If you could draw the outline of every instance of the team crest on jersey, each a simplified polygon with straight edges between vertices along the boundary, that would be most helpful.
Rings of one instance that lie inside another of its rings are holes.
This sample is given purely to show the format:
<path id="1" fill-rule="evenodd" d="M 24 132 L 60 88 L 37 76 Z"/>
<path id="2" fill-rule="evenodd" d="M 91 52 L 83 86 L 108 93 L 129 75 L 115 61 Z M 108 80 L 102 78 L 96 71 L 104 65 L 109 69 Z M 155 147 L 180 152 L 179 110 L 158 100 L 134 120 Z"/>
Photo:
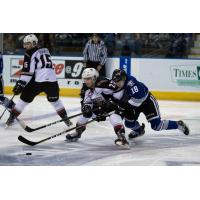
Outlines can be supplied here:
<path id="1" fill-rule="evenodd" d="M 127 85 L 131 87 L 135 86 L 134 85 L 133 81 L 131 80 L 130 80 Z"/>

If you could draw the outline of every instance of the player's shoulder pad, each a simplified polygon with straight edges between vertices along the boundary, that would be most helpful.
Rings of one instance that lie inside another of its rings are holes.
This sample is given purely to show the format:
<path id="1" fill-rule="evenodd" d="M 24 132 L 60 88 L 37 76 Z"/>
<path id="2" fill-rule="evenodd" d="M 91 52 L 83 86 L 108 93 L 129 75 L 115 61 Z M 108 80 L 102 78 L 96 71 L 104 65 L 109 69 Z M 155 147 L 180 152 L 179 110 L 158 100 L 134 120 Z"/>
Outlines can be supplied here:
<path id="1" fill-rule="evenodd" d="M 25 57 L 30 58 L 30 60 L 32 56 L 38 49 L 38 47 L 36 47 L 34 48 L 29 50 L 25 52 Z"/>
<path id="2" fill-rule="evenodd" d="M 98 87 L 102 88 L 107 86 L 109 80 L 106 78 L 104 79 L 97 79 L 97 80 L 95 84 L 96 87 Z"/>

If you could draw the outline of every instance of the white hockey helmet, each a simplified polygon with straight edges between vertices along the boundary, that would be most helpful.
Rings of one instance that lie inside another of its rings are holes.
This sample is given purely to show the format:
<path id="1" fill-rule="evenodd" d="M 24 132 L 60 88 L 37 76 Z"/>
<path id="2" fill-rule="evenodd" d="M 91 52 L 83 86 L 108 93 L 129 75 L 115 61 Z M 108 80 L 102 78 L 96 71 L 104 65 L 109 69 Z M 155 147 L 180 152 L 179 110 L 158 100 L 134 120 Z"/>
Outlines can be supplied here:
<path id="1" fill-rule="evenodd" d="M 26 35 L 23 40 L 23 43 L 28 43 L 29 42 L 34 46 L 36 46 L 38 42 L 38 38 L 33 34 L 28 34 L 30 35 Z"/>
<path id="2" fill-rule="evenodd" d="M 95 80 L 99 77 L 99 73 L 96 69 L 92 68 L 87 68 L 83 71 L 82 75 L 82 79 L 88 78 L 92 78 L 94 82 L 95 81 L 97 81 Z"/>

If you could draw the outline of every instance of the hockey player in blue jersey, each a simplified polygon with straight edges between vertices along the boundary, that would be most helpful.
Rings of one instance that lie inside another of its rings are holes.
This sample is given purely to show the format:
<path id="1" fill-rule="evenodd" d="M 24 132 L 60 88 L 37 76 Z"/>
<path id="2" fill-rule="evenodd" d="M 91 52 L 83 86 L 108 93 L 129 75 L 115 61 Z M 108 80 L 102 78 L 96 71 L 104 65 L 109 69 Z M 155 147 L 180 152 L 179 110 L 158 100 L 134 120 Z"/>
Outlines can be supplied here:
<path id="1" fill-rule="evenodd" d="M 0 105 L 2 105 L 9 108 L 7 109 L 10 110 L 11 110 L 14 105 L 14 102 L 9 100 L 8 98 L 4 96 L 4 90 L 3 79 L 2 75 L 3 71 L 3 57 L 0 51 Z"/>
<path id="2" fill-rule="evenodd" d="M 125 120 L 125 126 L 133 130 L 129 134 L 129 139 L 135 138 L 144 134 L 145 132 L 144 128 L 145 128 L 144 124 L 140 125 L 138 121 L 138 116 L 139 118 L 140 113 L 143 113 L 150 124 L 152 129 L 156 131 L 167 130 L 178 129 L 186 135 L 190 134 L 189 133 L 189 129 L 186 124 L 182 121 L 162 120 L 161 117 L 157 100 L 155 98 L 148 89 L 143 83 L 138 81 L 134 76 L 128 76 L 124 70 L 117 69 L 113 72 L 112 79 L 116 84 L 120 88 L 124 88 L 124 95 L 120 101 L 117 113 L 122 116 Z"/>

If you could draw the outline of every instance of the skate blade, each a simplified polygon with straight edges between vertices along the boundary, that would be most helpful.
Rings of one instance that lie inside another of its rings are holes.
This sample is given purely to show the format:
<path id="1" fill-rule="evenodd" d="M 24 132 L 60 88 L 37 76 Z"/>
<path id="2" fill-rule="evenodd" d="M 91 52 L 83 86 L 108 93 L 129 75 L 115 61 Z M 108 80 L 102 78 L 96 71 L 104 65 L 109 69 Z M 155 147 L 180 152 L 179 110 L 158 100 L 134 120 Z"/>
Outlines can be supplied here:
<path id="1" fill-rule="evenodd" d="M 141 134 L 136 136 L 135 136 L 131 138 L 128 137 L 129 140 L 133 140 L 139 137 L 141 137 L 145 134 Z"/>
<path id="2" fill-rule="evenodd" d="M 77 142 L 79 139 L 74 139 L 68 140 L 70 139 L 65 139 L 66 142 L 69 143 Z"/>
<path id="3" fill-rule="evenodd" d="M 116 146 L 121 148 L 122 149 L 126 150 L 130 150 L 130 146 L 127 144 L 116 143 Z"/>

